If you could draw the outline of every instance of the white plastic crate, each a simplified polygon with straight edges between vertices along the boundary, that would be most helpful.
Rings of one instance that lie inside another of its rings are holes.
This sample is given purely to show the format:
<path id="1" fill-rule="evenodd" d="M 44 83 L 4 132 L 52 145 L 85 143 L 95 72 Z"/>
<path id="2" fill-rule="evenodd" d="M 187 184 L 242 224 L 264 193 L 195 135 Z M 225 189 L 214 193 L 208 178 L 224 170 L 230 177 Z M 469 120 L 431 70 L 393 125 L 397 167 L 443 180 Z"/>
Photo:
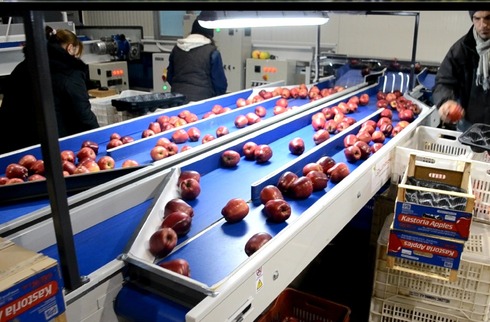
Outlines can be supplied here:
<path id="1" fill-rule="evenodd" d="M 469 159 L 472 153 L 471 148 L 460 143 L 458 139 L 462 133 L 460 132 L 425 126 L 420 126 L 415 129 L 413 136 L 405 143 L 396 147 L 394 160 L 393 164 L 392 179 L 393 182 L 399 182 L 403 176 L 403 174 L 408 164 L 408 159 L 410 154 L 416 152 L 426 152 L 420 156 L 439 156 L 443 155 L 461 157 Z"/>
<path id="2" fill-rule="evenodd" d="M 490 224 L 490 163 L 477 161 L 472 161 L 471 170 L 470 174 L 471 178 L 473 194 L 475 195 L 474 214 L 474 218 Z"/>
<path id="3" fill-rule="evenodd" d="M 453 282 L 441 279 L 431 278 L 430 273 L 442 276 L 449 274 L 449 269 L 420 263 L 400 258 L 395 258 L 396 266 L 426 273 L 427 277 L 398 269 L 391 269 L 387 267 L 386 249 L 388 240 L 389 231 L 393 216 L 389 216 L 384 225 L 378 240 L 376 266 L 373 289 L 373 297 L 381 299 L 388 299 L 397 296 L 433 305 L 440 310 L 453 309 L 467 317 L 472 321 L 489 321 L 490 293 L 490 229 L 488 225 L 477 222 L 472 223 L 470 237 L 465 246 L 461 261 L 457 280 Z M 440 321 L 438 320 L 426 320 L 430 321 Z"/>
<path id="4" fill-rule="evenodd" d="M 122 121 L 135 117 L 129 113 L 124 111 L 120 112 L 112 105 L 112 99 L 117 99 L 139 95 L 148 94 L 152 94 L 148 92 L 130 90 L 126 90 L 117 95 L 100 98 L 90 100 L 92 110 L 96 116 L 100 126 L 104 126 Z"/>
<path id="5" fill-rule="evenodd" d="M 472 161 L 473 160 L 484 162 L 489 162 L 490 164 L 490 155 L 488 151 L 485 151 L 481 153 L 472 152 L 471 157 Z"/>
<path id="6" fill-rule="evenodd" d="M 478 321 L 467 317 L 456 311 L 451 309 L 441 309 L 418 301 L 400 297 L 395 297 L 388 299 L 381 299 L 372 297 L 371 302 L 369 322 L 474 322 Z"/>

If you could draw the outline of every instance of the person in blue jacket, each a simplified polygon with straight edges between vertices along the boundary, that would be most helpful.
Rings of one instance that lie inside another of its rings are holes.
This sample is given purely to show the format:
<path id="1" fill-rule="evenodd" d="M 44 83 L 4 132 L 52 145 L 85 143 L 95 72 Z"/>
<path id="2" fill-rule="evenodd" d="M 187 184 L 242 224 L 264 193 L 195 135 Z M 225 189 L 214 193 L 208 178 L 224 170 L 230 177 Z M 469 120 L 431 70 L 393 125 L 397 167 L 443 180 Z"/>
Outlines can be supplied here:
<path id="1" fill-rule="evenodd" d="M 467 33 L 453 44 L 446 55 L 439 68 L 435 80 L 435 85 L 433 91 L 433 100 L 438 109 L 442 123 L 449 123 L 448 114 L 451 108 L 459 103 L 464 110 L 464 118 L 457 123 L 456 130 L 465 131 L 474 123 L 483 123 L 490 124 L 490 11 L 470 11 L 469 13 L 473 24 Z"/>
<path id="2" fill-rule="evenodd" d="M 185 38 L 177 40 L 177 44 L 173 48 L 169 58 L 169 64 L 167 70 L 167 80 L 171 87 L 172 93 L 179 93 L 185 95 L 186 99 L 186 103 L 192 101 L 197 101 L 225 94 L 228 85 L 220 52 L 218 50 L 213 39 L 214 35 L 213 30 L 204 28 L 195 20 L 192 27 L 191 33 Z"/>

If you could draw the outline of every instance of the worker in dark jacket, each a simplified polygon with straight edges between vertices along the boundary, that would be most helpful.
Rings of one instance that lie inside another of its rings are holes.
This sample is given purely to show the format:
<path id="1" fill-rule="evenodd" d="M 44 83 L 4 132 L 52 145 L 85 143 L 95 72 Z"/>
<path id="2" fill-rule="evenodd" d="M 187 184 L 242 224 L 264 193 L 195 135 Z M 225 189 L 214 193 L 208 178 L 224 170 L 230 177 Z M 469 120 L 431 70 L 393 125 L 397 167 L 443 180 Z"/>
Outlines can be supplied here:
<path id="1" fill-rule="evenodd" d="M 197 20 L 193 24 L 191 34 L 182 39 L 178 39 L 169 57 L 169 65 L 167 69 L 167 80 L 171 86 L 172 93 L 181 93 L 186 96 L 186 102 L 193 101 L 197 101 L 224 94 L 228 87 L 221 56 L 213 40 L 214 33 L 212 29 L 208 29 L 201 27 Z"/>
<path id="2" fill-rule="evenodd" d="M 91 109 L 87 87 L 88 73 L 87 65 L 80 58 L 83 51 L 83 44 L 70 30 L 59 30 L 55 31 L 47 27 L 46 31 L 48 38 L 48 53 L 52 82 L 55 108 L 56 112 L 59 136 L 62 137 L 97 128 L 99 127 L 96 116 Z"/>
<path id="3" fill-rule="evenodd" d="M 433 102 L 437 106 L 442 123 L 450 123 L 448 116 L 449 110 L 455 105 L 460 104 L 464 111 L 464 118 L 459 121 L 456 128 L 461 131 L 466 131 L 473 123 L 483 123 L 490 124 L 490 80 L 489 76 L 490 58 L 490 11 L 469 11 L 473 24 L 468 33 L 457 41 L 449 50 L 441 64 L 437 73 L 433 93 Z"/>

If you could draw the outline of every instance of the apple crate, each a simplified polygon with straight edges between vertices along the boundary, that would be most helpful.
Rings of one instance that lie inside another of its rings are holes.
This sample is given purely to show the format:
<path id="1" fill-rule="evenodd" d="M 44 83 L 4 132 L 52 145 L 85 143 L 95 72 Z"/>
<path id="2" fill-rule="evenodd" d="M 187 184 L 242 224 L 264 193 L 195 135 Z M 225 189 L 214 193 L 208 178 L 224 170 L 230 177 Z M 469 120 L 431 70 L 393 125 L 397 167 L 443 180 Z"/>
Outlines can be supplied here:
<path id="1" fill-rule="evenodd" d="M 471 228 L 471 235 L 465 245 L 457 275 L 457 280 L 452 282 L 445 279 L 433 277 L 438 276 L 448 277 L 449 269 L 421 263 L 399 258 L 395 258 L 397 269 L 390 268 L 388 264 L 387 249 L 389 229 L 393 218 L 387 218 L 378 240 L 373 287 L 373 297 L 385 300 L 395 297 L 401 297 L 447 309 L 453 309 L 476 321 L 488 321 L 490 315 L 490 227 L 482 222 L 473 222 Z M 423 273 L 423 275 L 414 273 L 415 271 Z"/>
<path id="2" fill-rule="evenodd" d="M 392 169 L 392 181 L 398 183 L 403 178 L 403 174 L 407 167 L 409 154 L 416 153 L 422 157 L 452 156 L 470 159 L 472 152 L 470 147 L 462 144 L 457 140 L 462 133 L 461 132 L 425 126 L 418 126 L 414 132 L 413 136 L 405 143 L 395 148 L 395 155 Z"/>
<path id="3" fill-rule="evenodd" d="M 151 93 L 140 91 L 130 90 L 126 90 L 117 95 L 109 96 L 101 98 L 91 99 L 90 101 L 92 110 L 96 116 L 100 126 L 104 126 L 123 121 L 129 119 L 136 117 L 130 113 L 123 111 L 119 112 L 112 104 L 112 99 L 115 99 L 128 97 L 145 94 L 149 94 Z"/>
<path id="4" fill-rule="evenodd" d="M 371 300 L 369 322 L 443 322 L 482 322 L 485 320 L 476 320 L 468 317 L 455 310 L 438 307 L 430 305 L 414 300 L 404 298 L 396 297 L 388 299 L 380 299 L 373 296 Z"/>
<path id="5" fill-rule="evenodd" d="M 274 303 L 270 306 L 268 310 L 255 321 L 260 322 L 281 322 L 288 317 L 295 317 L 302 322 L 312 322 L 316 321 L 329 322 L 349 322 L 351 311 L 349 307 L 301 291 L 291 288 L 286 288 L 276 299 Z"/>
<path id="6" fill-rule="evenodd" d="M 484 222 L 488 224 L 490 223 L 490 163 L 477 161 L 472 161 L 471 174 L 471 179 L 472 189 L 475 199 L 473 214 L 474 214 L 474 219 Z"/>

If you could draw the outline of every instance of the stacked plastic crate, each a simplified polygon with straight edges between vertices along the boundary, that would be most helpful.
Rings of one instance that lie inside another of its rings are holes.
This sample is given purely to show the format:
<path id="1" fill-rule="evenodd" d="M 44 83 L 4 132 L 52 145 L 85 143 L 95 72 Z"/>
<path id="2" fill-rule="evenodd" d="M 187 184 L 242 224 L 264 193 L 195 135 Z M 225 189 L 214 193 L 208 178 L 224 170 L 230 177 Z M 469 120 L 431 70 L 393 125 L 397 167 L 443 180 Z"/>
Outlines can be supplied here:
<path id="1" fill-rule="evenodd" d="M 490 293 L 490 231 L 488 226 L 490 214 L 490 164 L 481 153 L 475 154 L 469 147 L 458 143 L 459 132 L 420 126 L 414 133 L 411 139 L 405 144 L 396 148 L 392 169 L 392 182 L 397 183 L 401 182 L 409 163 L 410 154 L 417 154 L 417 159 L 429 162 L 442 156 L 449 161 L 453 157 L 471 162 L 471 188 L 475 197 L 474 202 L 473 219 L 468 240 L 466 241 L 457 272 L 457 279 L 450 281 L 451 269 L 396 257 L 396 268 L 389 262 L 391 257 L 387 256 L 390 230 L 394 216 L 389 216 L 378 239 L 377 248 L 376 265 L 370 313 L 370 321 L 388 321 L 392 322 L 421 321 L 425 322 L 438 321 L 452 322 L 473 321 L 489 321 Z"/>
<path id="2" fill-rule="evenodd" d="M 100 98 L 91 99 L 90 101 L 92 110 L 96 116 L 100 126 L 106 126 L 111 124 L 120 122 L 135 117 L 124 111 L 118 111 L 112 104 L 112 100 L 146 94 L 150 94 L 151 93 L 140 91 L 130 90 L 126 90 L 117 95 Z"/>

